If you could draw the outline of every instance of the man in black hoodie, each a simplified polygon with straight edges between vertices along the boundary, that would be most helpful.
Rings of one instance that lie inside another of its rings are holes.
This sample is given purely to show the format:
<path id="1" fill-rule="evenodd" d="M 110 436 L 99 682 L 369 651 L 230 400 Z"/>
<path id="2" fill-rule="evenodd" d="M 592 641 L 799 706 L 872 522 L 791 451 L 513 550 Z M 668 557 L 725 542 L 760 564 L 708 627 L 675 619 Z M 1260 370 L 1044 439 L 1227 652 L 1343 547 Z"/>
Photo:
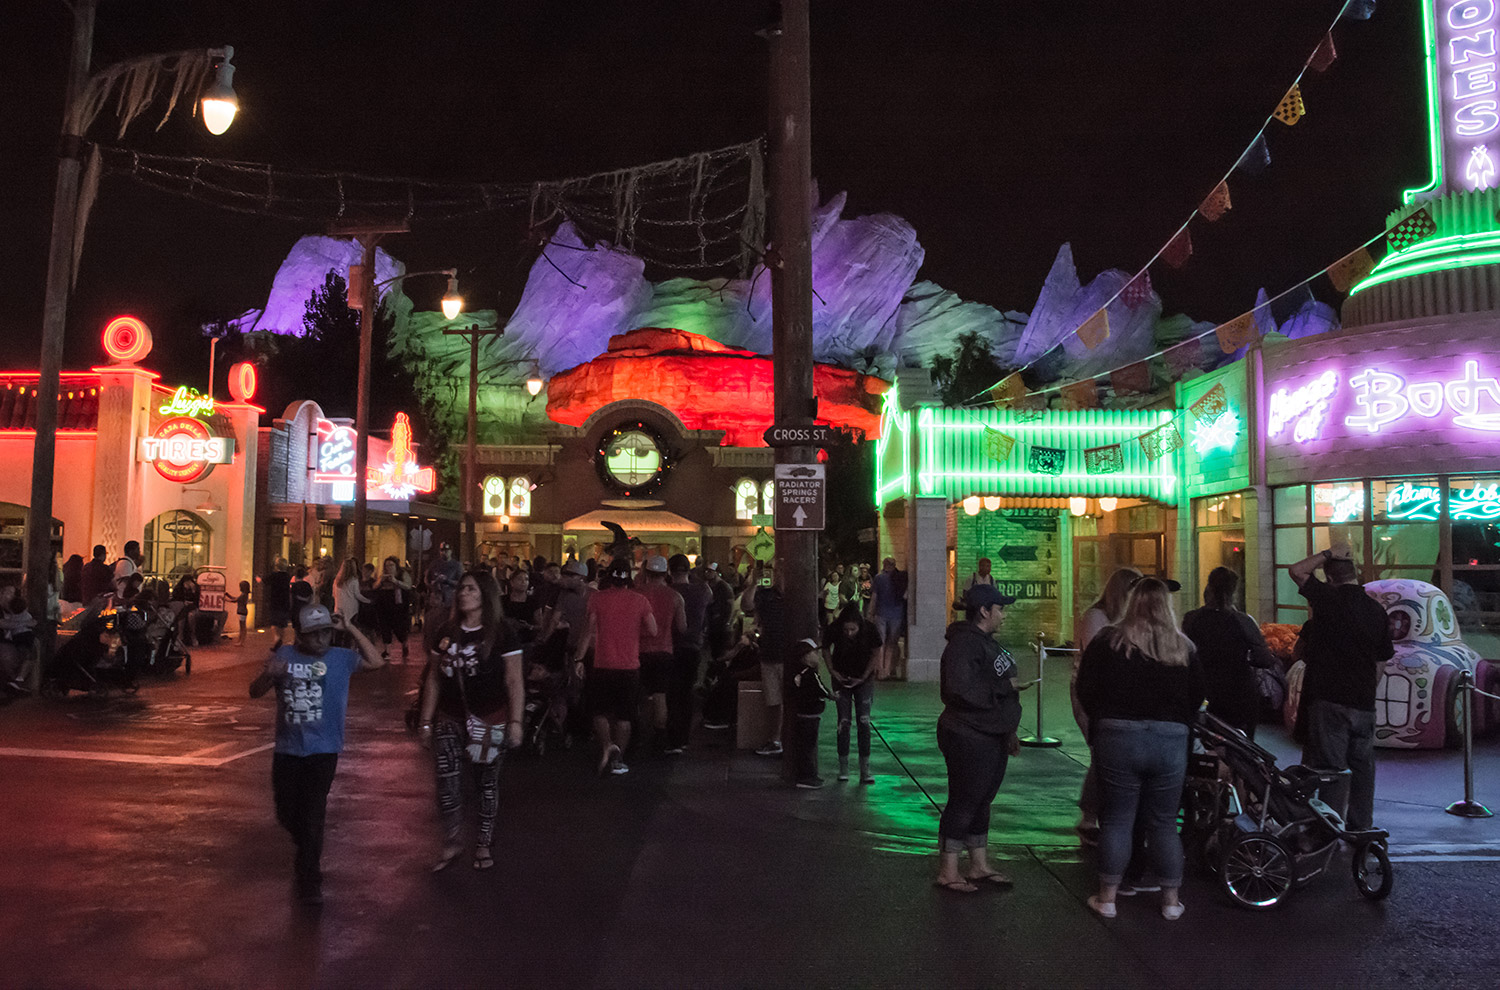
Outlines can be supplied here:
<path id="1" fill-rule="evenodd" d="M 964 596 L 965 620 L 950 625 L 941 662 L 941 697 L 945 707 L 937 725 L 937 739 L 948 769 L 949 799 L 939 821 L 940 869 L 935 885 L 954 893 L 977 893 L 980 882 L 1010 887 L 1012 880 L 989 865 L 986 851 L 991 805 L 1003 780 L 1009 756 L 1020 752 L 1016 732 L 1021 714 L 1018 673 L 1014 659 L 992 637 L 1004 622 L 1004 608 L 1015 600 L 989 585 L 974 585 Z M 960 851 L 969 852 L 969 871 L 960 874 L 958 861 Z"/>

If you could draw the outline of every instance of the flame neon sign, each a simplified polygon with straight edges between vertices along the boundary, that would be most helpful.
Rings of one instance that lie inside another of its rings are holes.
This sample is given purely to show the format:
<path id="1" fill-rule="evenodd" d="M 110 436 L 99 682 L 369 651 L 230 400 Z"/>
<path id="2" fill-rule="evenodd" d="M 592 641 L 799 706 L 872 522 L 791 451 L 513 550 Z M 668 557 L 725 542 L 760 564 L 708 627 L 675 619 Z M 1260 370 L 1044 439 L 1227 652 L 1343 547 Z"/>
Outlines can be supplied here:
<path id="1" fill-rule="evenodd" d="M 1429 485 L 1414 485 L 1409 482 L 1403 482 L 1391 490 L 1386 496 L 1387 516 L 1393 520 L 1413 520 L 1434 521 L 1439 519 L 1441 491 L 1438 487 Z M 1485 521 L 1500 518 L 1500 484 L 1489 484 L 1466 489 L 1449 489 L 1449 517 L 1455 521 Z"/>
<path id="2" fill-rule="evenodd" d="M 429 493 L 436 489 L 435 469 L 428 467 L 422 468 L 417 465 L 409 417 L 405 413 L 397 412 L 388 459 L 380 468 L 370 468 L 366 490 L 377 488 L 389 498 L 397 500 L 407 500 L 418 492 Z"/>

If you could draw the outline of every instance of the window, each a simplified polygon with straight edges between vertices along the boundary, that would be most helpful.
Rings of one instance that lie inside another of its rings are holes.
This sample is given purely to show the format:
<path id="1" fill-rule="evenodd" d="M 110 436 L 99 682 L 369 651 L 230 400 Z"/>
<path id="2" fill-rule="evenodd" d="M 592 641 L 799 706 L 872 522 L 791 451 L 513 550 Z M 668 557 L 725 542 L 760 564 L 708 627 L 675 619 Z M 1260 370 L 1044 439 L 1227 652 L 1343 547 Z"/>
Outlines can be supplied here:
<path id="1" fill-rule="evenodd" d="M 532 487 L 528 477 L 520 476 L 511 480 L 509 487 L 509 510 L 508 514 L 512 517 L 528 517 L 531 513 Z"/>
<path id="2" fill-rule="evenodd" d="M 198 568 L 207 565 L 210 559 L 211 527 L 202 517 L 185 510 L 172 510 L 157 516 L 145 528 L 143 544 L 144 569 L 148 574 L 174 582 L 182 576 L 195 573 Z"/>
<path id="3" fill-rule="evenodd" d="M 484 478 L 482 485 L 482 514 L 486 516 L 498 516 L 506 514 L 506 479 L 498 475 L 489 475 Z"/>
<path id="4" fill-rule="evenodd" d="M 1206 583 L 1209 572 L 1220 566 L 1228 568 L 1241 577 L 1241 595 L 1244 587 L 1246 545 L 1244 499 L 1242 493 L 1233 493 L 1194 500 L 1193 508 L 1197 534 L 1199 570 L 1197 587 L 1202 588 Z"/>
<path id="5" fill-rule="evenodd" d="M 753 479 L 745 478 L 737 482 L 735 487 L 736 505 L 735 519 L 750 521 L 757 514 L 759 505 L 759 486 Z"/>
<path id="6" fill-rule="evenodd" d="M 775 484 L 774 480 L 766 480 L 762 488 L 761 499 L 763 508 L 762 513 L 769 516 L 774 515 L 775 507 Z"/>
<path id="7" fill-rule="evenodd" d="M 622 433 L 609 444 L 605 454 L 607 472 L 614 480 L 625 487 L 639 486 L 653 479 L 662 466 L 661 453 L 654 439 L 642 430 L 628 430 Z"/>
<path id="8" fill-rule="evenodd" d="M 1449 479 L 1447 496 L 1452 531 L 1453 585 L 1449 592 L 1464 640 L 1483 657 L 1500 657 L 1500 478 L 1456 477 Z"/>

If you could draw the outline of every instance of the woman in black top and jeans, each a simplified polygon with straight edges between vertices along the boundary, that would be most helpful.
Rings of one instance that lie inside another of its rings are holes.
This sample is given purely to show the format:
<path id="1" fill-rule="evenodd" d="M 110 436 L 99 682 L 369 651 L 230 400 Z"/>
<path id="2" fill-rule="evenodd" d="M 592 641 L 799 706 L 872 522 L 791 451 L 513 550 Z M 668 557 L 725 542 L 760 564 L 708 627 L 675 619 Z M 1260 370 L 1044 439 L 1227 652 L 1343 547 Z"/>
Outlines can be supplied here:
<path id="1" fill-rule="evenodd" d="M 443 870 L 462 852 L 463 800 L 462 763 L 469 762 L 476 780 L 479 797 L 479 821 L 473 865 L 477 871 L 493 867 L 491 851 L 495 818 L 498 812 L 498 777 L 502 759 L 499 754 L 489 762 L 474 762 L 467 754 L 467 718 L 471 715 L 488 723 L 505 723 L 505 748 L 518 747 L 522 737 L 524 696 L 521 647 L 501 613 L 499 588 L 489 573 L 469 572 L 459 581 L 452 618 L 436 632 L 428 666 L 421 714 L 420 739 L 434 750 L 439 810 L 445 837 L 443 852 L 432 870 Z"/>
<path id="2" fill-rule="evenodd" d="M 1234 601 L 1239 582 L 1238 574 L 1228 568 L 1216 567 L 1209 573 L 1204 593 L 1205 607 L 1188 612 L 1183 618 L 1183 631 L 1195 645 L 1204 669 L 1209 712 L 1236 728 L 1253 740 L 1260 712 L 1260 688 L 1256 669 L 1270 669 L 1275 661 L 1254 619 L 1236 608 Z"/>
<path id="3" fill-rule="evenodd" d="M 939 820 L 940 868 L 935 885 L 956 893 L 973 894 L 981 883 L 1010 886 L 1011 878 L 990 868 L 986 851 L 991 805 L 1002 783 L 1009 756 L 1020 752 L 1016 732 L 1021 714 L 1016 666 L 1010 655 L 992 637 L 1004 622 L 1004 607 L 1016 600 L 987 585 L 975 585 L 965 594 L 965 620 L 950 625 L 941 661 L 941 696 L 945 706 L 937 726 L 937 739 L 948 771 L 948 800 Z M 966 850 L 970 856 L 968 873 L 959 873 L 958 853 Z"/>
<path id="4" fill-rule="evenodd" d="M 1089 720 L 1093 758 L 1101 789 L 1098 895 L 1089 897 L 1089 907 L 1104 918 L 1116 916 L 1115 898 L 1131 854 L 1133 829 L 1138 812 L 1162 891 L 1162 915 L 1169 920 L 1180 918 L 1184 909 L 1178 895 L 1183 873 L 1183 852 L 1176 825 L 1188 754 L 1188 727 L 1204 698 L 1204 675 L 1191 642 L 1177 630 L 1167 584 L 1157 578 L 1144 578 L 1132 588 L 1121 621 L 1097 634 L 1082 656 L 1078 682 L 1079 699 Z"/>

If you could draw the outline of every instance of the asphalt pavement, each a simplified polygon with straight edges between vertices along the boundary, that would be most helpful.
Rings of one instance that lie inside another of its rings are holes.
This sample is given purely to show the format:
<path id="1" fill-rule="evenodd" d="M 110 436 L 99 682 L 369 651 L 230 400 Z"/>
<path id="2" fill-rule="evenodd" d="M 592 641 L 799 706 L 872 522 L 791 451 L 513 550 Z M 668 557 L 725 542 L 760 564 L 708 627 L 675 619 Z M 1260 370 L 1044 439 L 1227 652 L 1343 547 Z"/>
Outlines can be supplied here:
<path id="1" fill-rule="evenodd" d="M 273 820 L 269 783 L 272 706 L 244 693 L 266 646 L 262 636 L 247 646 L 196 650 L 193 674 L 149 683 L 134 697 L 25 700 L 0 709 L 0 985 L 11 987 L 959 986 L 1060 987 L 1496 986 L 1500 979 L 1500 824 L 1451 818 L 1441 808 L 1463 794 L 1456 754 L 1382 754 L 1376 819 L 1392 829 L 1397 885 L 1389 901 L 1369 904 L 1355 893 L 1346 856 L 1271 913 L 1233 908 L 1209 876 L 1193 876 L 1184 888 L 1185 918 L 1167 923 L 1149 894 L 1121 902 L 1119 918 L 1105 923 L 1087 910 L 1094 866 L 1072 831 L 1085 753 L 1068 718 L 1062 667 L 1050 661 L 1044 729 L 1063 743 L 1015 758 L 995 808 L 991 851 L 1016 887 L 962 896 L 933 888 L 936 819 L 946 786 L 932 731 L 939 706 L 934 685 L 880 684 L 876 698 L 875 785 L 834 782 L 832 709 L 823 724 L 824 789 L 804 792 L 782 785 L 777 762 L 732 749 L 728 734 L 699 730 L 683 757 L 635 757 L 629 776 L 598 779 L 589 747 L 507 759 L 494 870 L 476 873 L 463 859 L 441 875 L 427 871 L 439 848 L 430 757 L 401 724 L 420 668 L 413 663 L 355 676 L 347 747 L 330 800 L 324 907 L 307 909 L 292 898 L 290 842 Z M 1500 741 L 1480 743 L 1479 797 L 1500 804 Z"/>

